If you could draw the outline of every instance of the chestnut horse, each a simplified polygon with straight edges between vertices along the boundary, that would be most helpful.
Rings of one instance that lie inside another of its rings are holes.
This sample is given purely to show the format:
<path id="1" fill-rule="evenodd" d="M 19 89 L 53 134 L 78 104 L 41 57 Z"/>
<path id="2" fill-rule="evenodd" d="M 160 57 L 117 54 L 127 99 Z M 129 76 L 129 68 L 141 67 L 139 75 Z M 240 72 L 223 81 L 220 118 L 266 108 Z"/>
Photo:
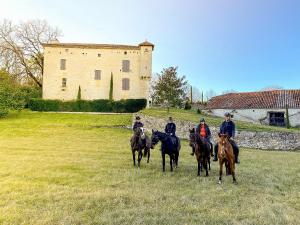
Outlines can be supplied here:
<path id="1" fill-rule="evenodd" d="M 131 138 L 130 142 L 132 151 L 133 161 L 134 166 L 136 165 L 135 154 L 136 150 L 138 153 L 138 168 L 140 168 L 140 163 L 142 159 L 143 153 L 143 149 L 144 151 L 144 156 L 148 156 L 147 163 L 149 163 L 150 156 L 150 152 L 151 144 L 149 139 L 146 135 L 144 131 L 144 128 L 140 128 L 140 127 L 136 129 L 136 130 L 133 137 Z"/>
<path id="2" fill-rule="evenodd" d="M 190 141 L 189 145 L 195 150 L 195 154 L 198 164 L 198 169 L 197 176 L 200 176 L 200 171 L 202 171 L 202 164 L 206 172 L 206 176 L 208 176 L 208 164 L 210 170 L 210 147 L 211 149 L 210 143 L 205 140 L 196 133 L 194 128 L 189 130 L 191 132 L 190 133 L 189 137 Z"/>
<path id="3" fill-rule="evenodd" d="M 218 159 L 220 168 L 219 173 L 219 184 L 221 184 L 222 180 L 223 168 L 223 164 L 226 163 L 228 164 L 229 174 L 231 174 L 233 178 L 233 183 L 237 183 L 235 176 L 235 165 L 233 148 L 229 140 L 229 136 L 226 134 L 219 134 L 218 153 Z"/>

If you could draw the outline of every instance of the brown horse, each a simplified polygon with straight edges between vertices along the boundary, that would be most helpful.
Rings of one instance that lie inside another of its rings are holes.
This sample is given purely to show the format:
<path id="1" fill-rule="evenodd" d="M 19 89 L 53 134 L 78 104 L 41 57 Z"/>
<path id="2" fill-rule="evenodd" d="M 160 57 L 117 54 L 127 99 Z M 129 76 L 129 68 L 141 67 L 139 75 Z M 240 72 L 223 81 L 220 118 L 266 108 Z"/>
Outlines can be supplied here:
<path id="1" fill-rule="evenodd" d="M 189 130 L 190 132 L 189 138 L 190 143 L 189 144 L 195 151 L 195 156 L 197 160 L 198 165 L 198 169 L 197 176 L 200 176 L 200 171 L 202 171 L 202 164 L 204 168 L 207 176 L 209 175 L 208 172 L 208 164 L 210 170 L 210 143 L 209 143 L 202 138 L 196 133 L 194 128 Z"/>
<path id="2" fill-rule="evenodd" d="M 143 128 L 137 128 L 133 136 L 130 141 L 132 151 L 133 161 L 134 166 L 136 165 L 135 154 L 137 150 L 138 154 L 138 168 L 140 168 L 140 163 L 142 159 L 143 155 L 143 149 L 144 151 L 144 156 L 148 156 L 147 163 L 149 163 L 150 156 L 150 152 L 151 144 L 149 139 L 146 135 Z"/>
<path id="3" fill-rule="evenodd" d="M 222 180 L 223 168 L 223 164 L 226 163 L 227 163 L 229 171 L 229 174 L 231 174 L 233 178 L 233 183 L 237 183 L 235 176 L 235 164 L 234 157 L 233 148 L 229 140 L 229 136 L 226 134 L 219 134 L 218 153 L 219 167 L 220 165 L 219 176 L 219 184 L 221 184 Z"/>

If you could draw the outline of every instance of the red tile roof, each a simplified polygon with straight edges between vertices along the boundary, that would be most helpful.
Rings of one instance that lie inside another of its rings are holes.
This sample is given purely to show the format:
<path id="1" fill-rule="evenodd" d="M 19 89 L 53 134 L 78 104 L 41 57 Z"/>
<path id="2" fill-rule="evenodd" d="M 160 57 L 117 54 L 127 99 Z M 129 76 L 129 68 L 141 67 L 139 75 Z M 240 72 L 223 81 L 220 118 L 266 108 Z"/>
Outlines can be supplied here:
<path id="1" fill-rule="evenodd" d="M 154 50 L 154 44 L 151 43 L 146 40 L 146 41 L 143 42 L 138 45 L 141 46 L 148 46 L 152 47 L 152 50 Z"/>
<path id="2" fill-rule="evenodd" d="M 208 103 L 206 108 L 209 109 L 264 109 L 264 108 L 268 109 L 272 108 L 277 109 L 282 109 L 286 107 L 286 104 L 290 108 L 300 108 L 300 90 L 275 90 L 271 91 L 253 92 L 235 93 L 231 93 L 218 96 L 211 98 Z"/>

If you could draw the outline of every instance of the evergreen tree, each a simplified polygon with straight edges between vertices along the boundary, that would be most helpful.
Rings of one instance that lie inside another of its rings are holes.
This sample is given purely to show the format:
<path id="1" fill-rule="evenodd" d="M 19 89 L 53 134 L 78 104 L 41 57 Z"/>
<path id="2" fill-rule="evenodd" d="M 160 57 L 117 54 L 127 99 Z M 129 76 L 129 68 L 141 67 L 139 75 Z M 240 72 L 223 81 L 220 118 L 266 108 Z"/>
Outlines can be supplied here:
<path id="1" fill-rule="evenodd" d="M 113 74 L 111 73 L 110 87 L 109 96 L 109 100 L 113 100 Z"/>
<path id="2" fill-rule="evenodd" d="M 187 93 L 187 81 L 185 80 L 185 76 L 179 77 L 177 71 L 177 67 L 168 67 L 170 68 L 165 68 L 161 73 L 157 74 L 158 79 L 157 80 L 153 86 L 153 96 L 152 96 L 155 104 L 164 104 L 168 107 L 175 107 L 177 106 L 182 107 L 184 102 L 186 101 Z"/>
<path id="3" fill-rule="evenodd" d="M 286 105 L 286 128 L 289 129 L 290 127 L 289 114 L 288 105 Z"/>
<path id="4" fill-rule="evenodd" d="M 77 97 L 77 100 L 81 100 L 81 89 L 80 85 L 79 85 Z"/>

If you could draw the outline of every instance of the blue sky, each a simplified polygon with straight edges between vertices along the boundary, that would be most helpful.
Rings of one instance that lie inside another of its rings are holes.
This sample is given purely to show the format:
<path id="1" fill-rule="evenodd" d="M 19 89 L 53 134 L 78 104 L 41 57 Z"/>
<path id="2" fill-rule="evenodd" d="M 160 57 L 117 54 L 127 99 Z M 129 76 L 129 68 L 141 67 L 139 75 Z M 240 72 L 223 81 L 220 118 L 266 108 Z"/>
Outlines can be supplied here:
<path id="1" fill-rule="evenodd" d="M 213 89 L 220 94 L 223 90 L 256 91 L 268 86 L 279 86 L 289 89 L 300 89 L 300 0 L 154 0 L 150 1 L 136 0 L 109 0 L 105 1 L 85 0 L 67 0 L 63 1 L 55 0 L 48 1 L 44 0 L 0 0 L 0 19 L 7 18 L 16 22 L 38 18 L 47 20 L 51 25 L 59 27 L 63 32 L 62 42 L 120 43 L 125 44 L 137 44 L 147 39 L 155 44 L 155 50 L 153 56 L 153 72 L 160 72 L 164 67 L 173 66 L 178 66 L 180 75 L 185 75 L 191 84 L 201 90 Z"/>

